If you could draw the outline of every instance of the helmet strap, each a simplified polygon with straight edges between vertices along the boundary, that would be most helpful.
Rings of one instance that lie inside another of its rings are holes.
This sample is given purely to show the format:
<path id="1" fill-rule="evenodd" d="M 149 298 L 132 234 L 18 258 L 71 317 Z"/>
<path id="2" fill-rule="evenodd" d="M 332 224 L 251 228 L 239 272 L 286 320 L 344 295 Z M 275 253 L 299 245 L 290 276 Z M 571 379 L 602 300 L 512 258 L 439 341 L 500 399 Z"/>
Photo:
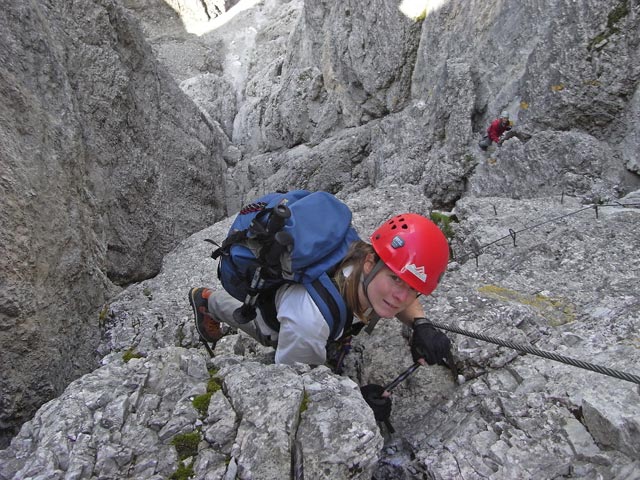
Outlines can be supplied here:
<path id="1" fill-rule="evenodd" d="M 367 275 L 363 275 L 362 280 L 365 295 L 368 301 L 369 300 L 367 291 L 370 283 L 378 272 L 385 266 L 384 262 L 379 258 L 377 262 L 372 269 Z"/>
<path id="2" fill-rule="evenodd" d="M 368 295 L 368 287 L 370 283 L 377 274 L 385 265 L 383 261 L 379 259 L 372 269 L 367 275 L 363 275 L 361 278 L 364 294 L 370 306 L 364 313 L 368 320 L 366 328 L 365 326 L 365 330 L 369 335 L 373 330 L 380 317 L 374 309 Z"/>
<path id="3" fill-rule="evenodd" d="M 364 329 L 367 334 L 371 334 L 377 323 L 380 319 L 380 316 L 374 311 L 372 316 L 370 316 L 369 320 L 365 328 Z"/>

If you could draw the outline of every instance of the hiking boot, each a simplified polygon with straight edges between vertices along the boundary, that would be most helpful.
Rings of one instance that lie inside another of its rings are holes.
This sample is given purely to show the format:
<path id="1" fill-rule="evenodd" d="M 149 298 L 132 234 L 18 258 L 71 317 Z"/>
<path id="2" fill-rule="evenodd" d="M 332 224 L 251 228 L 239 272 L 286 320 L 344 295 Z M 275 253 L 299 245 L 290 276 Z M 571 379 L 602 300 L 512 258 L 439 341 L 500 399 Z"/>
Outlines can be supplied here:
<path id="1" fill-rule="evenodd" d="M 203 341 L 215 344 L 222 336 L 221 323 L 213 318 L 208 311 L 208 298 L 215 292 L 207 288 L 192 288 L 189 293 L 189 300 L 193 310 L 196 328 L 200 336 Z"/>

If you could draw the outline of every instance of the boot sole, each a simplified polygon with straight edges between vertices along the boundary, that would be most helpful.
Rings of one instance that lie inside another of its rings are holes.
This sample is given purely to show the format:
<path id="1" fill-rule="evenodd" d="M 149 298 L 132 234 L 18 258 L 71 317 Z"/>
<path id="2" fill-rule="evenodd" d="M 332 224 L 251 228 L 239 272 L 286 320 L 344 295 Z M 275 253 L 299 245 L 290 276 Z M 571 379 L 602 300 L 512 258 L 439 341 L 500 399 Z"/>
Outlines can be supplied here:
<path id="1" fill-rule="evenodd" d="M 208 350 L 210 350 L 209 343 L 210 343 L 215 347 L 217 340 L 208 340 L 203 333 L 202 333 L 198 324 L 198 318 L 199 314 L 196 303 L 195 299 L 193 298 L 194 294 L 197 290 L 196 287 L 189 292 L 189 301 L 193 311 L 194 319 L 195 326 L 201 340 L 204 343 Z"/>

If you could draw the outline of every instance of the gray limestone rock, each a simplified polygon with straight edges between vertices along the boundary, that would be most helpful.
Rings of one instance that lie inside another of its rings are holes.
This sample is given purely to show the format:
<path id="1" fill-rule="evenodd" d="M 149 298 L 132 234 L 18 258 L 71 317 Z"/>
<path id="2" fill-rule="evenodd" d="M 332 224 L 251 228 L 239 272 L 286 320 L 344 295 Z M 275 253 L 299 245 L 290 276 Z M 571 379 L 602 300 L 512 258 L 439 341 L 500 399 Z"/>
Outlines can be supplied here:
<path id="1" fill-rule="evenodd" d="M 446 367 L 421 367 L 394 390 L 391 421 L 396 433 L 376 429 L 356 385 L 388 383 L 412 363 L 407 333 L 396 321 L 382 320 L 370 336 L 363 332 L 356 338 L 342 378 L 323 368 L 273 366 L 272 348 L 261 350 L 243 335 L 228 335 L 216 346 L 215 373 L 207 373 L 205 350 L 196 347 L 186 294 L 189 285 L 214 283 L 214 268 L 201 239 L 225 233 L 229 219 L 191 237 L 168 257 L 148 296 L 139 285 L 127 288 L 114 305 L 144 332 L 130 350 L 147 356 L 123 363 L 126 316 L 109 326 L 113 339 L 122 338 L 120 352 L 106 355 L 105 366 L 73 383 L 63 395 L 26 424 L 8 449 L 1 452 L 5 478 L 18 478 L 32 468 L 45 468 L 53 478 L 63 478 L 64 473 L 98 471 L 115 476 L 124 469 L 137 472 L 144 479 L 177 469 L 179 456 L 166 448 L 171 438 L 202 425 L 197 457 L 191 459 L 196 478 L 245 478 L 288 474 L 293 453 L 302 450 L 306 472 L 331 472 L 335 478 L 413 478 L 424 475 L 440 478 L 554 478 L 632 478 L 637 467 L 638 388 L 621 380 L 453 333 L 454 359 L 465 381 L 461 384 Z M 569 196 L 524 201 L 492 197 L 464 199 L 457 204 L 453 246 L 456 258 L 435 294 L 423 300 L 430 319 L 438 322 L 630 373 L 640 358 L 633 344 L 638 318 L 637 290 L 639 266 L 637 262 L 639 209 L 630 207 L 637 194 L 597 209 Z M 420 199 L 397 186 L 386 190 L 366 190 L 345 199 L 354 211 L 354 221 L 364 235 L 396 206 L 419 207 Z M 183 318 L 184 348 L 152 346 L 169 338 L 167 332 L 152 333 L 161 312 L 169 325 Z M 206 413 L 198 414 L 189 400 L 204 393 L 209 375 L 219 378 L 223 390 L 213 394 Z M 95 457 L 84 453 L 105 428 L 110 432 Z M 45 439 L 75 437 L 77 450 L 55 444 Z M 124 448 L 120 442 L 124 435 L 135 435 L 141 450 Z M 139 430 L 128 434 L 133 418 Z M 509 230 L 518 231 L 515 244 Z M 260 448 L 270 438 L 268 451 Z"/>
<path id="2" fill-rule="evenodd" d="M 163 257 L 181 239 L 223 215 L 224 186 L 220 182 L 224 163 L 220 153 L 221 138 L 203 121 L 201 113 L 156 61 L 134 19 L 116 2 L 104 0 L 65 4 L 57 2 L 7 4 L 1 20 L 0 127 L 2 172 L 0 290 L 0 363 L 4 366 L 1 383 L 0 441 L 2 445 L 41 404 L 59 394 L 71 380 L 95 367 L 101 306 L 119 290 L 115 284 L 125 284 L 155 275 Z"/>
<path id="3" fill-rule="evenodd" d="M 169 478 L 182 462 L 198 478 L 289 478 L 295 442 L 304 442 L 304 448 L 297 459 L 312 479 L 330 472 L 337 478 L 371 478 L 382 443 L 373 415 L 360 395 L 356 384 L 349 379 L 335 377 L 324 366 L 311 371 L 307 368 L 296 370 L 288 367 L 217 357 L 214 365 L 207 365 L 204 350 L 167 347 L 143 357 L 124 360 L 120 353 L 105 357 L 104 366 L 71 383 L 61 396 L 45 405 L 22 429 L 9 448 L 0 452 L 0 478 Z M 203 400 L 209 404 L 206 410 L 199 410 Z"/>
<path id="4" fill-rule="evenodd" d="M 190 401 L 205 391 L 210 376 L 194 330 L 186 294 L 195 285 L 218 285 L 206 238 L 223 239 L 233 213 L 255 196 L 279 188 L 324 189 L 336 194 L 354 209 L 354 223 L 365 239 L 382 220 L 406 210 L 428 215 L 434 208 L 452 217 L 454 259 L 438 291 L 423 300 L 433 320 L 628 372 L 637 364 L 638 286 L 638 104 L 640 5 L 624 0 L 470 2 L 449 0 L 410 15 L 388 0 L 367 3 L 305 0 L 150 2 L 146 0 L 8 4 L 0 23 L 4 34 L 0 51 L 1 234 L 0 337 L 3 369 L 0 418 L 6 441 L 40 404 L 57 396 L 33 417 L 0 456 L 2 478 L 168 478 L 180 464 L 192 467 L 197 478 L 246 478 L 260 474 L 288 476 L 292 456 L 303 460 L 309 476 L 344 478 L 638 478 L 638 389 L 627 382 L 453 333 L 455 360 L 466 382 L 458 384 L 445 367 L 420 368 L 394 391 L 392 421 L 397 433 L 381 438 L 355 384 L 388 382 L 411 364 L 407 333 L 396 321 L 383 321 L 371 336 L 358 335 L 343 378 L 324 370 L 273 366 L 273 352 L 232 331 L 216 347 L 216 364 L 225 379 L 202 413 Z M 492 118 L 506 108 L 514 122 L 515 137 L 484 152 L 476 145 Z M 178 434 L 200 431 L 198 450 L 182 460 L 170 442 Z M 274 454 L 247 439 L 263 439 L 274 431 Z M 257 401 L 275 420 L 269 425 L 252 407 Z M 81 378 L 104 356 L 104 366 Z M 265 381 L 281 387 L 277 399 Z M 122 362 L 122 354 L 146 357 Z M 306 394 L 311 403 L 300 412 Z"/>
<path id="5" fill-rule="evenodd" d="M 232 86 L 225 79 L 210 73 L 196 76 L 183 81 L 180 85 L 183 91 L 194 100 L 194 101 L 207 116 L 211 123 L 216 122 L 220 125 L 227 137 L 231 139 L 233 132 L 233 122 L 236 112 L 236 104 L 235 93 Z M 202 96 L 203 92 L 207 94 Z"/>
<path id="6" fill-rule="evenodd" d="M 639 358 L 632 342 L 638 317 L 636 286 L 640 267 L 637 263 L 639 209 L 622 206 L 634 204 L 637 193 L 597 209 L 575 197 L 559 196 L 533 200 L 517 200 L 498 197 L 468 198 L 456 203 L 453 246 L 455 260 L 441 285 L 432 296 L 423 300 L 431 319 L 485 335 L 631 373 Z M 637 389 L 624 381 L 463 336 L 451 334 L 456 362 L 466 382 L 459 384 L 446 367 L 422 367 L 394 390 L 391 422 L 397 432 L 391 436 L 382 428 L 385 440 L 375 472 L 376 478 L 411 478 L 421 474 L 442 478 L 472 476 L 537 478 L 563 475 L 573 478 L 596 476 L 615 478 L 637 468 Z M 136 312 L 141 301 L 160 314 L 162 309 L 184 318 L 185 346 L 195 341 L 186 294 L 189 284 L 216 285 L 214 262 L 208 259 L 203 238 L 223 235 L 229 223 L 223 222 L 193 236 L 168 257 L 162 274 L 158 277 L 153 300 L 145 299 L 139 288 L 130 287 L 114 307 L 121 311 Z M 369 383 L 387 384 L 412 363 L 407 334 L 398 322 L 382 320 L 371 335 L 360 333 L 345 364 L 345 374 L 361 385 Z M 354 212 L 354 224 L 365 238 L 382 221 L 402 209 L 428 214 L 428 202 L 410 188 L 397 185 L 382 189 L 364 189 L 345 198 Z M 226 366 L 239 364 L 228 355 L 241 355 L 271 364 L 273 350 L 259 346 L 245 336 L 230 335 L 215 348 Z M 171 338 L 165 334 L 156 334 L 141 310 L 133 322 L 148 333 L 136 336 L 144 350 L 153 341 Z M 123 320 L 110 326 L 113 337 L 128 338 Z M 240 373 L 232 374 L 248 393 L 251 386 Z M 301 444 L 316 443 L 314 434 Z M 228 443 L 228 434 L 220 433 L 220 441 Z M 517 231 L 515 245 L 509 230 Z"/>

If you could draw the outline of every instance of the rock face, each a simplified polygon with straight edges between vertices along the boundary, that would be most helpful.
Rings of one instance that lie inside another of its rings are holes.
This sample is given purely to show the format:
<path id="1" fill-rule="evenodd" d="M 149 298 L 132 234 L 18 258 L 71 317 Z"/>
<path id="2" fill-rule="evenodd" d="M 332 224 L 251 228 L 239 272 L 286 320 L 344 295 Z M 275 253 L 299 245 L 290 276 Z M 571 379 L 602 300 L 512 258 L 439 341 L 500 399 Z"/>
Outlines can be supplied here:
<path id="1" fill-rule="evenodd" d="M 452 333 L 455 359 L 467 382 L 459 386 L 443 367 L 421 368 L 395 390 L 392 421 L 397 433 L 381 438 L 355 384 L 387 383 L 412 363 L 405 333 L 395 321 L 382 322 L 371 336 L 358 336 L 343 378 L 324 370 L 272 366 L 273 352 L 229 331 L 210 364 L 194 333 L 186 293 L 191 286 L 217 283 L 207 238 L 223 239 L 233 212 L 256 195 L 279 188 L 306 188 L 333 192 L 353 208 L 355 225 L 365 238 L 381 221 L 403 210 L 429 214 L 434 208 L 452 216 L 454 257 L 444 282 L 424 303 L 432 320 L 632 373 L 637 364 L 639 209 L 640 4 L 627 0 L 485 2 L 437 1 L 409 17 L 394 1 L 268 0 L 261 2 L 151 2 L 143 0 L 88 0 L 68 6 L 50 2 L 5 6 L 0 68 L 2 163 L 0 325 L 2 380 L 0 421 L 5 443 L 42 402 L 65 392 L 38 411 L 0 455 L 1 478 L 166 478 L 179 468 L 192 469 L 196 478 L 288 478 L 292 463 L 313 478 L 638 478 L 640 447 L 637 385 Z M 516 136 L 484 152 L 476 146 L 490 121 L 504 109 L 510 112 Z M 212 394 L 205 414 L 191 402 L 206 391 L 214 365 L 223 387 Z M 200 443 L 187 456 L 171 442 L 178 435 L 198 432 Z M 95 349 L 104 365 L 70 384 L 71 380 L 94 368 Z M 260 449 L 267 436 L 274 448 Z"/>
<path id="2" fill-rule="evenodd" d="M 15 438 L 11 449 L 0 452 L 2 478 L 37 478 L 46 472 L 47 478 L 169 478 L 183 461 L 198 478 L 289 478 L 293 465 L 303 469 L 308 478 L 371 478 L 383 442 L 371 413 L 353 381 L 335 376 L 324 366 L 311 371 L 306 366 L 297 371 L 287 366 L 266 365 L 231 354 L 218 356 L 208 371 L 205 359 L 197 350 L 170 347 L 156 350 L 147 357 L 124 361 L 121 354 L 105 358 L 106 365 L 72 383 L 63 395 L 45 405 L 23 429 L 25 436 Z"/>
<path id="3" fill-rule="evenodd" d="M 381 321 L 371 335 L 359 334 L 346 361 L 346 376 L 336 376 L 323 367 L 312 370 L 273 365 L 273 349 L 260 346 L 246 336 L 229 333 L 217 346 L 213 362 L 198 342 L 185 293 L 194 285 L 218 286 L 205 238 L 220 239 L 230 226 L 227 219 L 191 236 L 167 256 L 159 276 L 123 290 L 109 305 L 105 365 L 71 384 L 62 396 L 45 405 L 0 455 L 0 476 L 17 479 L 44 469 L 52 478 L 106 476 L 118 478 L 167 478 L 182 463 L 172 441 L 180 434 L 198 432 L 199 441 L 186 463 L 198 478 L 288 478 L 292 459 L 312 478 L 555 478 L 636 478 L 640 448 L 637 384 L 451 333 L 455 361 L 466 382 L 454 383 L 450 370 L 437 366 L 420 368 L 394 390 L 391 421 L 396 433 L 379 432 L 354 383 L 387 384 L 412 363 L 405 333 L 396 320 Z M 635 339 L 639 314 L 637 298 L 640 264 L 634 252 L 640 247 L 640 191 L 606 207 L 589 208 L 573 197 L 516 200 L 497 197 L 467 198 L 457 203 L 452 246 L 458 261 L 452 263 L 439 289 L 424 301 L 431 319 L 445 324 L 632 374 L 640 359 Z M 347 198 L 359 231 L 365 236 L 400 203 L 416 208 L 419 200 L 397 187 L 362 191 Z M 212 393 L 206 413 L 198 413 L 193 400 L 204 393 L 212 376 L 220 379 L 221 389 Z M 509 230 L 517 231 L 515 246 Z"/>
<path id="4" fill-rule="evenodd" d="M 256 53 L 245 53 L 247 80 L 238 92 L 239 102 L 232 140 L 244 156 L 229 174 L 237 188 L 227 196 L 231 211 L 259 191 L 298 186 L 336 191 L 356 191 L 365 187 L 409 183 L 420 186 L 437 207 L 449 209 L 470 189 L 473 194 L 527 196 L 564 192 L 610 199 L 637 188 L 636 157 L 629 148 L 638 134 L 637 99 L 640 31 L 637 4 L 622 1 L 592 2 L 505 2 L 500 5 L 452 0 L 430 10 L 420 23 L 404 16 L 393 2 L 281 2 L 280 13 L 255 36 L 256 45 L 244 44 Z M 497 152 L 483 153 L 476 145 L 489 123 L 501 110 L 509 110 L 518 135 Z M 486 190 L 496 176 L 474 169 L 499 157 L 507 162 L 531 166 L 535 173 L 512 184 L 516 171 L 494 190 Z M 285 51 L 268 35 L 289 23 L 292 14 L 298 15 Z M 337 143 L 344 159 L 342 168 L 325 167 L 335 163 Z M 226 41 L 213 30 L 208 41 Z M 230 77 L 228 68 L 219 75 Z"/>
<path id="5" fill-rule="evenodd" d="M 99 337 L 99 308 L 118 289 L 114 284 L 125 284 L 156 274 L 163 256 L 183 237 L 220 218 L 223 208 L 221 140 L 199 111 L 158 64 L 134 22 L 115 1 L 87 1 L 68 6 L 57 2 L 15 3 L 5 6 L 1 21 L 0 135 L 2 139 L 1 214 L 0 356 L 3 372 L 0 382 L 0 428 L 3 446 L 22 422 L 31 416 L 37 407 L 59 393 L 73 379 L 97 365 L 95 351 Z"/>

